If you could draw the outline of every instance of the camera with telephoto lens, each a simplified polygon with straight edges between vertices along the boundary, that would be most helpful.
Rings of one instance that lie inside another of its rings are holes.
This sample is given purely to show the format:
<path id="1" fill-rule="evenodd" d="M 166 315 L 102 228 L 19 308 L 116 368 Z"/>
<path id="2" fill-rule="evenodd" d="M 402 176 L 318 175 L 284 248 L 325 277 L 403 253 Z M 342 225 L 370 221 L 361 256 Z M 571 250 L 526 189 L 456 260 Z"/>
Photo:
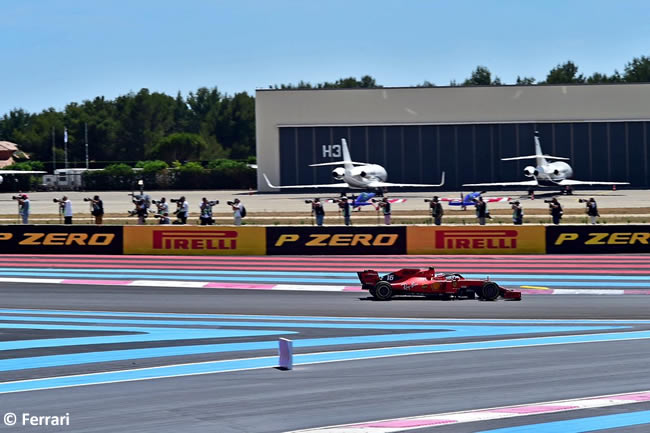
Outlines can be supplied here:
<path id="1" fill-rule="evenodd" d="M 63 199 L 59 199 L 55 198 L 53 200 L 54 203 L 58 203 L 63 202 Z"/>
<path id="2" fill-rule="evenodd" d="M 510 204 L 509 205 L 513 206 L 514 205 L 518 205 L 521 203 L 518 201 L 512 201 L 508 203 Z"/>
<path id="3" fill-rule="evenodd" d="M 578 202 L 581 203 L 586 203 L 590 200 L 582 199 L 578 199 Z"/>
<path id="4" fill-rule="evenodd" d="M 553 200 L 549 200 L 545 199 L 544 202 L 545 203 L 553 203 Z"/>
<path id="5" fill-rule="evenodd" d="M 170 202 L 173 203 L 179 203 L 183 201 L 180 199 L 172 199 L 174 198 L 170 199 Z"/>
<path id="6" fill-rule="evenodd" d="M 20 196 L 12 196 L 13 201 L 14 200 L 18 200 L 23 199 L 22 195 L 18 195 Z"/>
<path id="7" fill-rule="evenodd" d="M 306 200 L 305 201 L 306 204 L 310 204 L 313 203 L 313 200 L 308 199 Z"/>
<path id="8" fill-rule="evenodd" d="M 83 201 L 85 202 L 94 201 L 92 200 L 94 199 L 90 198 L 85 197 L 84 199 L 83 197 Z"/>
<path id="9" fill-rule="evenodd" d="M 214 206 L 219 204 L 219 200 L 210 200 L 207 203 L 209 204 L 207 205 Z"/>
<path id="10" fill-rule="evenodd" d="M 422 201 L 427 202 L 431 202 L 434 200 L 430 199 L 425 199 Z"/>
<path id="11" fill-rule="evenodd" d="M 227 201 L 227 205 L 233 206 L 235 203 L 232 201 Z"/>

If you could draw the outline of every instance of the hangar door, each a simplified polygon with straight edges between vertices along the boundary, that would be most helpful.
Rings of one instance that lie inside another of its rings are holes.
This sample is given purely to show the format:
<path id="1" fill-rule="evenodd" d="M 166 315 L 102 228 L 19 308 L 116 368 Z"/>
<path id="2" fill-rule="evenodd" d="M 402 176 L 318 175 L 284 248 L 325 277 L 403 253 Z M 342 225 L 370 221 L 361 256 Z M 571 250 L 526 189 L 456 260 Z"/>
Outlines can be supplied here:
<path id="1" fill-rule="evenodd" d="M 648 167 L 648 146 L 650 122 L 577 122 L 573 123 L 530 123 L 445 125 L 280 127 L 280 185 L 333 183 L 332 167 L 309 167 L 310 164 L 342 160 L 341 138 L 347 139 L 353 161 L 381 164 L 388 170 L 388 182 L 405 183 L 439 183 L 442 171 L 446 172 L 445 190 L 462 190 L 462 183 L 525 181 L 523 174 L 525 165 L 534 165 L 534 160 L 502 162 L 500 158 L 534 154 L 533 133 L 539 130 L 543 151 L 547 154 L 570 157 L 575 178 L 583 180 L 630 181 L 637 188 L 650 186 Z"/>

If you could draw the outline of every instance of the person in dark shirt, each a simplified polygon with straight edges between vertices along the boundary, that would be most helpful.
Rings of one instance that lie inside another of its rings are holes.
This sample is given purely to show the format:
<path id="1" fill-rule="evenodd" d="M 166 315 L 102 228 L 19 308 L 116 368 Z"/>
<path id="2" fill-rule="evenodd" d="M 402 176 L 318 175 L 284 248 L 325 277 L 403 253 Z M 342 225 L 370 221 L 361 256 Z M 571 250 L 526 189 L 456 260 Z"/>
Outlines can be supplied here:
<path id="1" fill-rule="evenodd" d="M 479 196 L 478 200 L 475 200 L 476 214 L 477 217 L 480 225 L 485 225 L 487 216 L 488 214 L 487 208 L 487 204 L 486 204 L 481 196 Z"/>
<path id="2" fill-rule="evenodd" d="M 586 212 L 589 217 L 591 225 L 592 224 L 596 224 L 597 222 L 597 217 L 599 217 L 599 213 L 598 211 L 597 204 L 594 198 L 593 197 L 588 200 L 586 206 Z"/>
<path id="3" fill-rule="evenodd" d="M 513 221 L 513 224 L 518 225 L 522 225 L 523 223 L 523 209 L 519 201 L 513 201 L 515 202 L 511 202 L 511 207 L 513 211 L 512 217 Z"/>
<path id="4" fill-rule="evenodd" d="M 315 217 L 316 222 L 317 226 L 322 226 L 324 221 L 325 211 L 324 213 L 324 208 L 319 198 L 315 198 L 312 202 L 312 213 Z"/>
<path id="5" fill-rule="evenodd" d="M 344 194 L 343 193 L 338 201 L 338 205 L 341 212 L 344 218 L 344 222 L 346 226 L 350 226 L 351 224 L 350 212 L 351 212 L 350 204 L 346 195 Z"/>
<path id="6" fill-rule="evenodd" d="M 554 198 L 549 202 L 549 207 L 550 213 L 552 217 L 553 224 L 558 225 L 559 225 L 563 214 L 563 210 L 562 207 L 557 199 L 558 198 Z"/>
<path id="7" fill-rule="evenodd" d="M 444 213 L 442 205 L 439 200 L 438 196 L 434 196 L 431 201 L 430 204 L 430 209 L 432 217 L 434 220 L 435 225 L 441 225 L 441 220 Z"/>

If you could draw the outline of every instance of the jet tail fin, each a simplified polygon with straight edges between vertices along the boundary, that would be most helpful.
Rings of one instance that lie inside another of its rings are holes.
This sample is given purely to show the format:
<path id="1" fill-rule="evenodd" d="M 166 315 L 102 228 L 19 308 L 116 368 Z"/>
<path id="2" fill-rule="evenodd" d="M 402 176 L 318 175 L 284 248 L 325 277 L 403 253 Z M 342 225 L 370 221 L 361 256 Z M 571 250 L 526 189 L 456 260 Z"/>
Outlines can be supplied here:
<path id="1" fill-rule="evenodd" d="M 341 141 L 342 146 L 343 150 L 343 161 L 344 168 L 348 171 L 352 169 L 354 165 L 351 159 L 347 144 L 346 138 L 342 138 Z"/>
<path id="2" fill-rule="evenodd" d="M 535 149 L 535 155 L 501 158 L 502 161 L 509 161 L 531 159 L 536 159 L 536 166 L 541 166 L 547 164 L 547 160 L 569 160 L 569 158 L 552 156 L 543 154 L 539 138 L 539 132 L 535 131 L 534 137 Z"/>
<path id="3" fill-rule="evenodd" d="M 539 138 L 539 132 L 535 131 L 534 137 L 535 147 L 536 163 L 538 167 L 547 164 L 547 162 L 543 154 Z"/>

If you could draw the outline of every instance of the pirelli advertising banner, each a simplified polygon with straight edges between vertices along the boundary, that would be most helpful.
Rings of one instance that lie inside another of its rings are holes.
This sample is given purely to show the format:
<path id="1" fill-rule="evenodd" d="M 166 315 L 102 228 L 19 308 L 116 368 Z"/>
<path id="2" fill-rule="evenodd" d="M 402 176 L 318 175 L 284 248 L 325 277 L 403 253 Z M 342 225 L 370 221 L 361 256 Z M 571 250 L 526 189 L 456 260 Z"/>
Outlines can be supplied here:
<path id="1" fill-rule="evenodd" d="M 184 226 L 163 225 L 159 226 L 124 226 L 124 254 L 159 254 L 182 255 L 266 255 L 266 232 L 264 227 L 197 226 Z"/>
<path id="2" fill-rule="evenodd" d="M 406 254 L 406 227 L 372 227 L 359 226 L 355 227 L 267 227 L 267 255 L 314 255 L 337 254 Z"/>
<path id="3" fill-rule="evenodd" d="M 407 244 L 408 254 L 520 254 L 545 253 L 545 226 L 462 226 L 437 227 L 409 226 L 407 230 Z"/>
<path id="4" fill-rule="evenodd" d="M 548 226 L 546 231 L 547 247 L 547 253 L 589 254 L 594 253 L 602 254 L 615 253 L 650 253 L 650 226 L 646 225 L 597 225 L 563 226 Z"/>
<path id="5" fill-rule="evenodd" d="M 13 225 L 11 226 L 0 226 L 0 253 L 51 254 L 122 254 L 122 226 L 64 225 Z"/>

